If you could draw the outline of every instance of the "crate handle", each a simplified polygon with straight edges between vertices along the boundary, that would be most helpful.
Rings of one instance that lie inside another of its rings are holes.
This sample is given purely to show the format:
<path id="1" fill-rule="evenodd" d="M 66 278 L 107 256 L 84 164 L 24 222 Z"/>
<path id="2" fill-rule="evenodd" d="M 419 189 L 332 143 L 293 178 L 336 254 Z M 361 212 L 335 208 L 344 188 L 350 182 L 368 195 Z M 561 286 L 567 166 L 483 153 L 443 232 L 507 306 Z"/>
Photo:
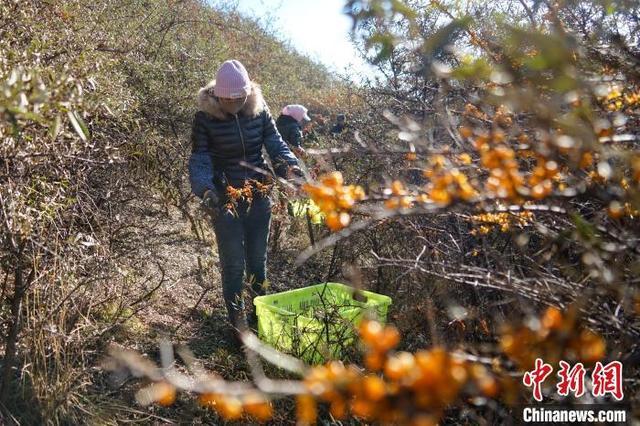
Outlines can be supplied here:
<path id="1" fill-rule="evenodd" d="M 362 303 L 367 303 L 369 299 L 361 290 L 355 289 L 353 293 L 352 298 L 356 301 Z"/>

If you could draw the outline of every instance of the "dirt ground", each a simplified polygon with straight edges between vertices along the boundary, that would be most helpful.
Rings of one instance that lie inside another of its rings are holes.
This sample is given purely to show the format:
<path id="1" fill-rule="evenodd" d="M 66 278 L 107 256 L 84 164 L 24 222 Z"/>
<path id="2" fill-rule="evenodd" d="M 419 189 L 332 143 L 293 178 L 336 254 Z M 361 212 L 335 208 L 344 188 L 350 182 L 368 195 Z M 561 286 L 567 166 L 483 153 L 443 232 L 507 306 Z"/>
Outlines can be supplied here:
<path id="1" fill-rule="evenodd" d="M 133 205 L 128 216 L 132 220 L 127 241 L 130 248 L 120 262 L 122 270 L 136 278 L 137 293 L 151 292 L 145 303 L 124 325 L 112 341 L 120 347 L 136 350 L 157 363 L 159 356 L 159 341 L 165 338 L 176 345 L 186 345 L 202 363 L 204 367 L 228 380 L 250 380 L 243 350 L 228 339 L 228 327 L 222 293 L 217 249 L 212 229 L 205 225 L 205 240 L 199 240 L 190 228 L 190 223 L 177 208 L 165 208 L 155 199 Z M 309 244 L 306 224 L 300 219 L 274 215 L 268 255 L 268 278 L 270 282 L 270 293 L 321 283 L 328 271 L 331 253 L 320 253 L 298 268 L 293 266 L 296 255 Z M 222 422 L 215 414 L 197 406 L 192 396 L 181 395 L 174 406 L 167 408 L 157 406 L 141 407 L 136 404 L 133 395 L 144 384 L 132 377 L 115 384 L 105 371 L 102 380 L 98 380 L 98 387 L 105 385 L 103 403 L 106 409 L 120 413 L 115 422 L 134 419 L 155 424 L 182 423 L 181 417 L 190 419 L 189 423 L 218 424 Z M 277 221 L 282 221 L 278 251 L 273 251 L 273 239 Z M 288 424 L 287 411 L 273 424 Z M 281 402 L 291 410 L 295 404 Z"/>

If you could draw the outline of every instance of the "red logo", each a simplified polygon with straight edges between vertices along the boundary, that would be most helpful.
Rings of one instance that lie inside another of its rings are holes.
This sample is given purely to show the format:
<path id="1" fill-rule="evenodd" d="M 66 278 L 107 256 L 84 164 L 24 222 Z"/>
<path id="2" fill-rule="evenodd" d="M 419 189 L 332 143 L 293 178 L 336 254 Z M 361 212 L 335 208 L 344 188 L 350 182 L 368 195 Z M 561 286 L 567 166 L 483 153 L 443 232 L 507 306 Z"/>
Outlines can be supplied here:
<path id="1" fill-rule="evenodd" d="M 576 397 L 581 397 L 585 392 L 584 379 L 586 371 L 582 363 L 578 363 L 572 367 L 566 362 L 561 360 L 559 363 L 561 368 L 557 374 L 560 378 L 559 382 L 556 386 L 558 394 L 562 396 L 568 396 L 569 392 L 573 392 Z"/>
<path id="2" fill-rule="evenodd" d="M 594 397 L 603 396 L 610 393 L 616 400 L 620 401 L 624 398 L 622 383 L 622 363 L 618 361 L 613 361 L 604 366 L 599 362 L 596 363 L 592 376 L 593 388 L 592 393 Z"/>
<path id="3" fill-rule="evenodd" d="M 552 366 L 543 362 L 543 359 L 537 358 L 535 362 L 535 368 L 530 372 L 526 372 L 523 378 L 523 384 L 528 387 L 533 386 L 533 396 L 536 401 L 542 401 L 542 393 L 541 386 L 545 379 L 550 375 L 553 370 Z"/>
<path id="4" fill-rule="evenodd" d="M 592 388 L 591 392 L 594 397 L 602 397 L 609 394 L 619 401 L 624 398 L 622 373 L 623 364 L 619 361 L 613 361 L 605 365 L 597 361 L 591 375 L 592 384 Z M 557 393 L 561 396 L 567 396 L 572 392 L 576 398 L 584 395 L 585 391 L 585 381 L 586 369 L 582 363 L 577 363 L 573 367 L 565 361 L 559 361 L 560 369 L 557 374 L 559 381 L 556 386 Z M 524 385 L 533 388 L 533 398 L 539 402 L 543 400 L 542 391 L 542 384 L 553 371 L 553 367 L 549 364 L 544 363 L 543 359 L 537 358 L 535 362 L 535 366 L 533 370 L 525 372 L 522 380 Z"/>

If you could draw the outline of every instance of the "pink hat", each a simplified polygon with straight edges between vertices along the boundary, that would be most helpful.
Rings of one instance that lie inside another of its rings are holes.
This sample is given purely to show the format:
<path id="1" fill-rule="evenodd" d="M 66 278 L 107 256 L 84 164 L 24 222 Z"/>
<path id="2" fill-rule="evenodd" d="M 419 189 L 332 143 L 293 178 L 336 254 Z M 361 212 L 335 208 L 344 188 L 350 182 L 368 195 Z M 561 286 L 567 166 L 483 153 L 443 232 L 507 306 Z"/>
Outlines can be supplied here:
<path id="1" fill-rule="evenodd" d="M 295 104 L 293 105 L 288 105 L 283 108 L 282 114 L 287 115 L 293 117 L 296 121 L 301 122 L 304 120 L 311 121 L 307 113 L 308 109 L 301 105 Z"/>
<path id="2" fill-rule="evenodd" d="M 215 96 L 226 98 L 242 98 L 248 96 L 251 91 L 251 83 L 246 69 L 238 60 L 228 60 L 223 63 L 217 71 L 216 80 L 214 91 Z"/>

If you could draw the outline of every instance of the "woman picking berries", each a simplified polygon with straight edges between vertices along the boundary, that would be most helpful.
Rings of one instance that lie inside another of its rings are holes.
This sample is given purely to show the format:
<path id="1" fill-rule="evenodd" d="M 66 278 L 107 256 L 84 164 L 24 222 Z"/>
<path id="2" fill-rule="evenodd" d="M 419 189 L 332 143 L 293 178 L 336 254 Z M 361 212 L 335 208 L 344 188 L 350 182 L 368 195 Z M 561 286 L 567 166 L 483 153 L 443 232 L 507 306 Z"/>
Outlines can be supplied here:
<path id="1" fill-rule="evenodd" d="M 255 294 L 265 293 L 267 248 L 273 201 L 266 190 L 274 181 L 261 150 L 265 147 L 276 175 L 287 180 L 302 176 L 297 159 L 280 136 L 258 85 L 251 81 L 244 66 L 238 60 L 230 60 L 223 63 L 217 72 L 216 78 L 199 91 L 197 99 L 198 109 L 193 122 L 191 141 L 192 151 L 189 163 L 190 180 L 193 193 L 202 199 L 202 205 L 211 216 L 220 258 L 223 294 L 230 322 L 236 328 L 246 327 L 242 297 L 245 269 L 248 283 Z"/>

